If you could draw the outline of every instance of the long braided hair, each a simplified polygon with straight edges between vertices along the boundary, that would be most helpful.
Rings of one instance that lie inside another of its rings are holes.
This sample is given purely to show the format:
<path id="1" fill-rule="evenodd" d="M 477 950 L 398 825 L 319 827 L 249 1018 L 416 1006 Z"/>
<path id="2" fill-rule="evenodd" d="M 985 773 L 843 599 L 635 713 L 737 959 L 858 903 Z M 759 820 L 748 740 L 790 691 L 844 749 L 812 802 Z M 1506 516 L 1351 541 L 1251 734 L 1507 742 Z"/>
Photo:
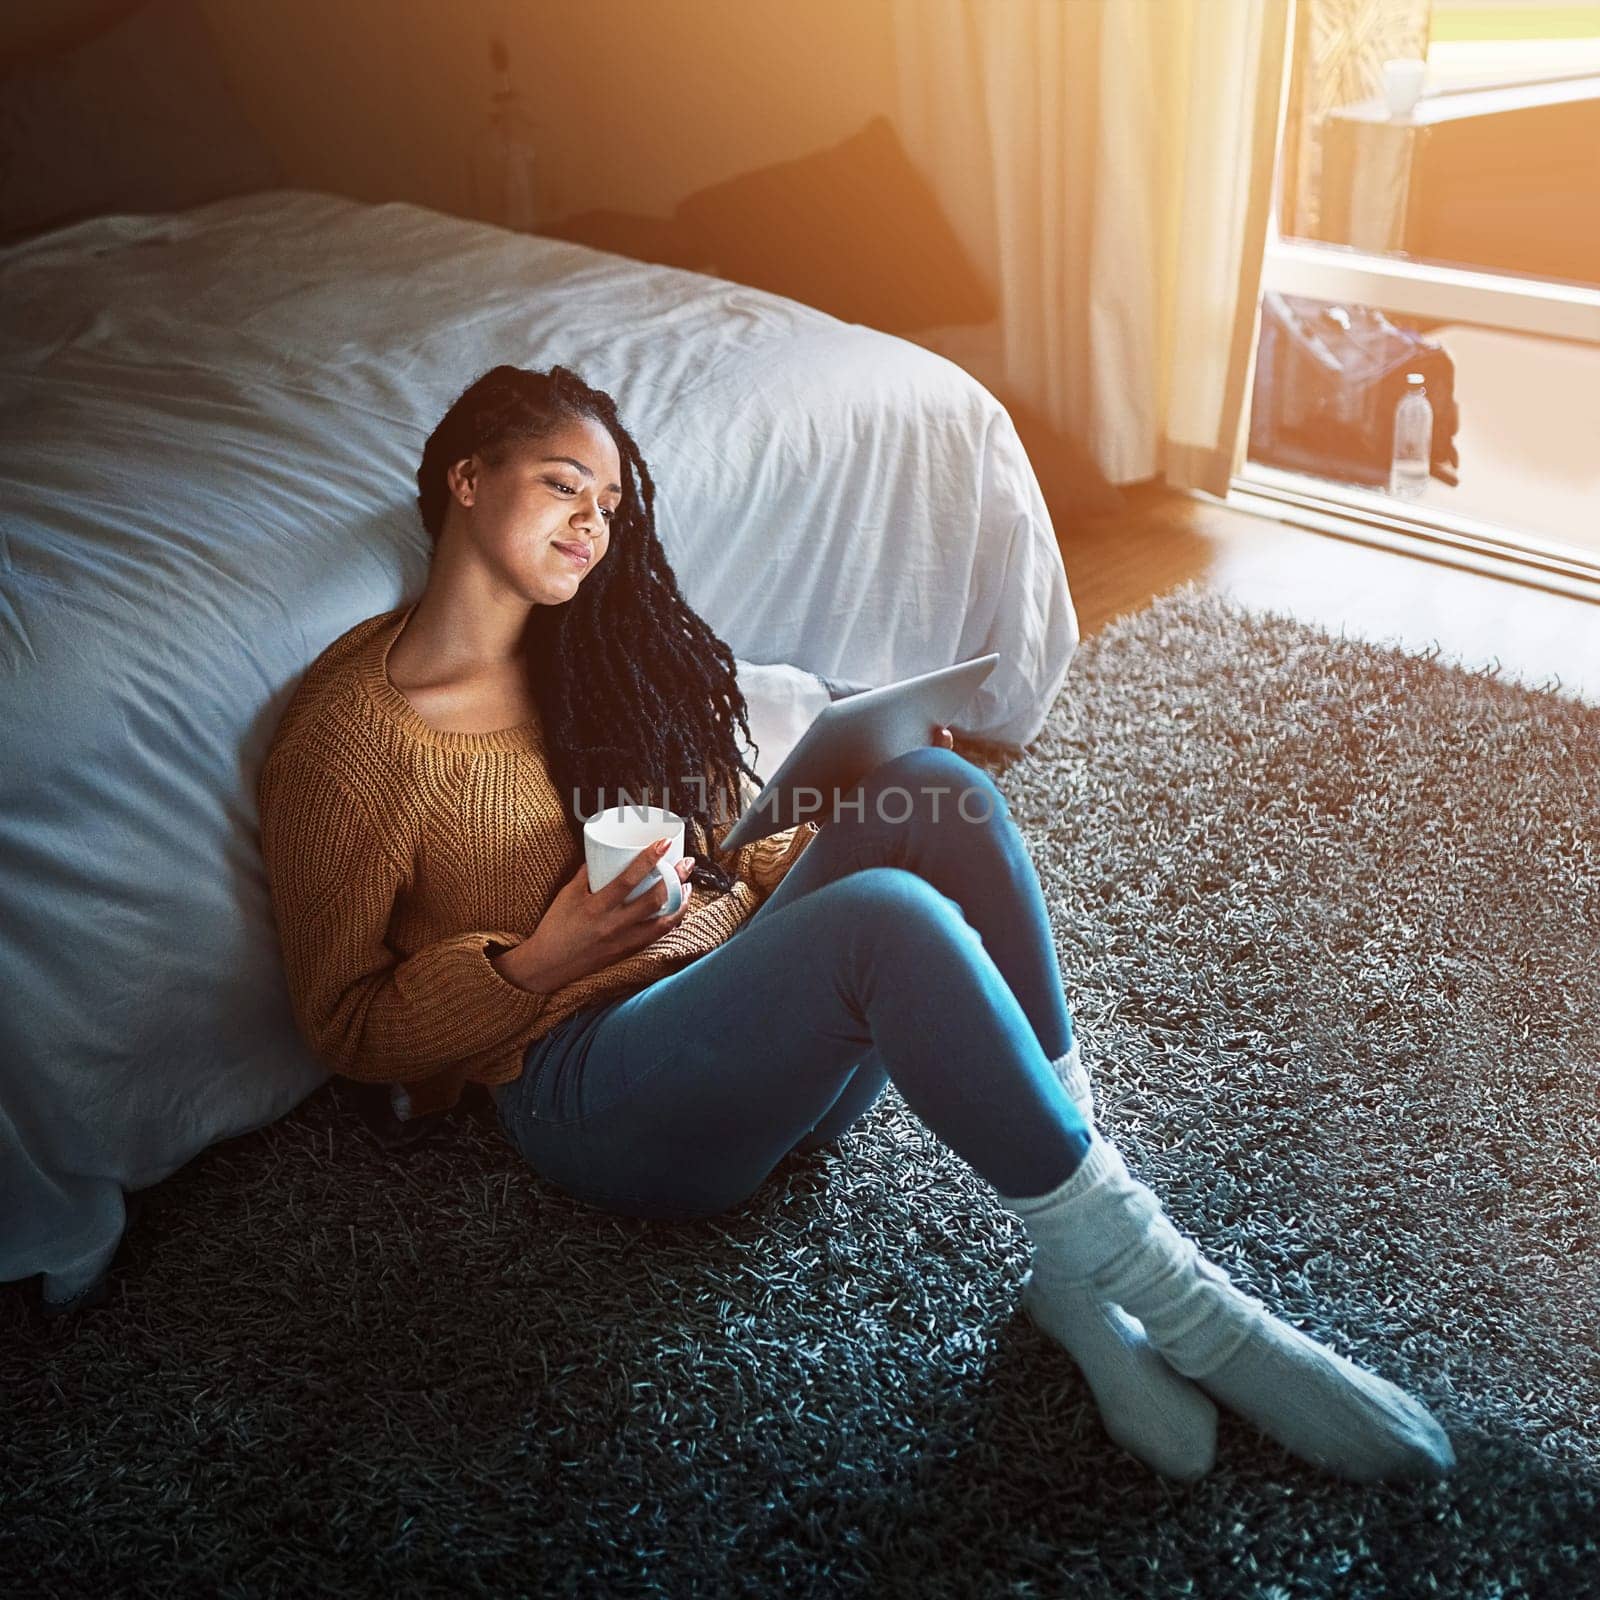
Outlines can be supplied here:
<path id="1" fill-rule="evenodd" d="M 471 455 L 498 466 L 515 445 L 538 440 L 582 417 L 606 427 L 619 449 L 622 491 L 605 554 L 566 603 L 534 606 L 526 638 L 526 661 L 543 728 L 547 763 L 576 845 L 581 849 L 583 822 L 603 806 L 658 803 L 686 818 L 685 853 L 698 857 L 690 881 L 705 891 L 725 892 L 733 882 L 724 865 L 711 859 L 710 826 L 739 814 L 739 772 L 761 782 L 734 738 L 736 725 L 756 753 L 730 647 L 687 605 L 656 533 L 653 483 L 639 447 L 619 421 L 612 397 L 559 364 L 544 372 L 500 364 L 480 376 L 457 398 L 428 439 L 417 475 L 420 518 L 436 544 L 449 500 L 447 468 Z"/>

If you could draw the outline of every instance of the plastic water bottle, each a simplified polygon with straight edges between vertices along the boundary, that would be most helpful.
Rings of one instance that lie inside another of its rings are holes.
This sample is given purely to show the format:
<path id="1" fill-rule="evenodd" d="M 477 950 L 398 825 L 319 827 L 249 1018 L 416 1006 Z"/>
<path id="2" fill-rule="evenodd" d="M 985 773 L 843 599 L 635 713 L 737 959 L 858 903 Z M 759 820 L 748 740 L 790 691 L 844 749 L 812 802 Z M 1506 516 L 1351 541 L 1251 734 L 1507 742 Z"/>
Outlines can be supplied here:
<path id="1" fill-rule="evenodd" d="M 1394 422 L 1393 447 L 1389 489 L 1390 495 L 1417 500 L 1425 493 L 1430 479 L 1433 423 L 1433 410 L 1425 392 L 1423 374 L 1412 372 L 1406 376 L 1407 391 L 1397 405 Z"/>

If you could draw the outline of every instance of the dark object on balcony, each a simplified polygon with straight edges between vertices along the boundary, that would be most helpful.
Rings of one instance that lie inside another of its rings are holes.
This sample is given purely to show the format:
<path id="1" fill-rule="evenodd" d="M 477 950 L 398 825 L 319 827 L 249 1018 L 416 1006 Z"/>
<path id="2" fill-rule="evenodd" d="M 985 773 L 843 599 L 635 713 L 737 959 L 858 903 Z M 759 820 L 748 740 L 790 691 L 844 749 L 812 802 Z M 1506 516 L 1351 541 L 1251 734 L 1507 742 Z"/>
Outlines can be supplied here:
<path id="1" fill-rule="evenodd" d="M 1582 284 L 1600 284 L 1600 74 L 1537 82 L 1509 82 L 1426 95 L 1407 117 L 1393 118 L 1381 98 L 1335 109 L 1324 124 L 1321 220 L 1314 236 L 1367 251 L 1404 253 L 1414 260 L 1451 263 Z"/>
<path id="2" fill-rule="evenodd" d="M 1405 392 L 1407 373 L 1421 372 L 1434 416 L 1431 475 L 1454 487 L 1460 462 L 1454 443 L 1460 419 L 1454 396 L 1454 363 L 1440 344 L 1394 324 L 1379 311 L 1360 305 L 1332 305 L 1319 300 L 1268 292 L 1263 297 L 1249 444 L 1249 459 L 1288 470 L 1367 485 L 1387 487 L 1392 456 L 1395 409 Z"/>

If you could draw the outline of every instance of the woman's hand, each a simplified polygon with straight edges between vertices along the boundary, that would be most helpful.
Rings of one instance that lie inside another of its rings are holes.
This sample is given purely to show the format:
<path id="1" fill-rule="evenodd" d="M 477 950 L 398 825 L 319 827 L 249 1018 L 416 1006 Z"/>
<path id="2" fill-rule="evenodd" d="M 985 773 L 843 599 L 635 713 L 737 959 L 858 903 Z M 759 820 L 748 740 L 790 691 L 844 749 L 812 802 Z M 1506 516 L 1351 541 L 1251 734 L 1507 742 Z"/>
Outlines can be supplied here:
<path id="1" fill-rule="evenodd" d="M 953 736 L 951 731 L 947 726 L 937 725 L 934 729 L 933 745 L 953 750 Z"/>
<path id="2" fill-rule="evenodd" d="M 678 926 L 690 907 L 692 888 L 688 881 L 696 859 L 688 856 L 676 863 L 684 900 L 677 914 L 655 916 L 668 901 L 667 885 L 661 881 L 630 904 L 624 903 L 636 885 L 657 874 L 658 849 L 652 845 L 641 850 L 624 870 L 600 890 L 590 893 L 586 862 L 556 894 L 531 936 L 491 960 L 497 971 L 510 982 L 534 993 L 549 993 L 635 953 Z"/>

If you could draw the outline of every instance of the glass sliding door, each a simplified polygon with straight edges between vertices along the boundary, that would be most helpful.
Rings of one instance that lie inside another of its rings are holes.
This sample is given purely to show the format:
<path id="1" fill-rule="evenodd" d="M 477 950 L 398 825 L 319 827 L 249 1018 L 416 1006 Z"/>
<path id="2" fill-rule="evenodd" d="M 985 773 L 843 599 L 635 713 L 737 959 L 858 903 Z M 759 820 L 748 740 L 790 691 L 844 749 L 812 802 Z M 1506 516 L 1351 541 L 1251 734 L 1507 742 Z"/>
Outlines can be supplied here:
<path id="1" fill-rule="evenodd" d="M 1600 4 L 1533 4 L 1507 0 L 1296 0 L 1294 56 L 1267 257 L 1246 463 L 1233 494 L 1319 524 L 1340 515 L 1381 542 L 1406 539 L 1463 564 L 1514 565 L 1526 580 L 1600 596 Z M 1394 468 L 1395 411 L 1419 381 L 1431 415 L 1428 468 L 1419 474 Z"/>

